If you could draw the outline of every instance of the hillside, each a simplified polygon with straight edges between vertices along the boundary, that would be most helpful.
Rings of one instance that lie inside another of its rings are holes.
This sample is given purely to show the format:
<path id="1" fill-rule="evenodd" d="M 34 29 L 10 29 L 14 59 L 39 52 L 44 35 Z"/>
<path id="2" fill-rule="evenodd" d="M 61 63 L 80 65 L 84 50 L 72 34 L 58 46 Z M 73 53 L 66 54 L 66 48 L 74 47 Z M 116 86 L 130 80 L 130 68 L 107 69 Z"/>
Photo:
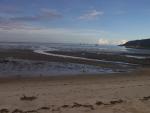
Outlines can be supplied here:
<path id="1" fill-rule="evenodd" d="M 120 46 L 124 46 L 130 48 L 149 48 L 150 50 L 150 39 L 143 39 L 141 40 L 137 40 L 129 41 L 126 43 Z"/>

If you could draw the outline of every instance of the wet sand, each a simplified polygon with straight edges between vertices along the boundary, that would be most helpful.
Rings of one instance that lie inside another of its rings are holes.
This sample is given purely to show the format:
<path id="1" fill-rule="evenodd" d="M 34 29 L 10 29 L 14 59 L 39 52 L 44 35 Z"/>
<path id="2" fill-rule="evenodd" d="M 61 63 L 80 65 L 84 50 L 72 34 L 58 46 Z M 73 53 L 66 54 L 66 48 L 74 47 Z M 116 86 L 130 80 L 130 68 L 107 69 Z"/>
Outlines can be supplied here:
<path id="1" fill-rule="evenodd" d="M 3 113 L 150 113 L 150 68 L 145 68 L 147 69 L 142 69 L 135 72 L 129 73 L 113 74 L 101 75 L 97 75 L 89 76 L 85 75 L 69 77 L 61 76 L 63 77 L 32 78 L 28 78 L 24 79 L 18 78 L 0 79 L 0 112 Z"/>
<path id="2" fill-rule="evenodd" d="M 134 68 L 138 67 L 133 64 L 143 65 L 143 63 L 145 63 L 144 65 L 148 65 L 150 64 L 150 60 L 149 59 L 143 60 L 133 59 L 137 61 L 133 62 L 130 62 L 126 57 L 122 59 L 126 59 L 127 61 L 122 60 L 122 62 L 118 59 L 119 55 L 102 54 L 98 55 L 93 53 L 92 56 L 92 57 L 88 54 L 90 53 L 85 53 L 85 56 L 83 56 L 80 57 L 83 57 L 82 59 L 80 58 L 76 58 L 76 59 L 69 57 L 61 57 L 52 55 L 48 55 L 32 52 L 34 51 L 28 50 L 10 49 L 6 50 L 0 50 L 0 57 L 2 60 L 6 58 L 22 59 L 25 60 L 41 61 L 54 62 L 71 63 L 87 64 L 90 65 L 98 66 L 104 68 L 121 69 L 126 67 L 122 65 L 124 64 L 127 65 L 129 64 L 127 63 L 132 64 L 128 67 Z M 71 53 L 73 52 L 69 52 L 69 55 L 72 54 L 72 56 L 80 56 L 78 52 Z M 52 52 L 50 53 L 54 53 L 59 54 L 63 56 L 63 52 L 59 51 L 56 52 Z M 134 58 L 130 58 L 131 60 Z M 105 58 L 105 59 L 103 58 L 104 56 Z M 102 55 L 103 57 L 100 56 Z"/>
<path id="3" fill-rule="evenodd" d="M 121 53 L 105 52 L 96 52 L 98 53 L 83 51 L 74 51 L 76 52 L 72 51 L 74 52 L 68 51 L 49 51 L 48 53 L 52 54 L 65 55 L 77 57 L 81 57 L 85 58 L 94 59 L 107 61 L 120 62 L 135 64 L 143 65 L 141 66 L 148 65 L 149 67 L 150 63 L 150 59 L 148 54 L 144 54 L 128 53 Z"/>

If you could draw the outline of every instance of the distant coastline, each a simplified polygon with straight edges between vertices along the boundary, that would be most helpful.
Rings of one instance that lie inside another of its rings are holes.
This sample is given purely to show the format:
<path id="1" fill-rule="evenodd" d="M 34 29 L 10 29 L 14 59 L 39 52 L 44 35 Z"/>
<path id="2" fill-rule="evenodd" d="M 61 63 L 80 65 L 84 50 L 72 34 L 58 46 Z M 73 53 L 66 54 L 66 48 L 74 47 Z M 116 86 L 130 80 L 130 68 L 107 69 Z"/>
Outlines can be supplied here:
<path id="1" fill-rule="evenodd" d="M 126 43 L 119 46 L 124 46 L 128 48 L 132 48 L 141 49 L 150 49 L 150 39 L 143 39 L 141 40 L 137 40 L 129 41 Z"/>

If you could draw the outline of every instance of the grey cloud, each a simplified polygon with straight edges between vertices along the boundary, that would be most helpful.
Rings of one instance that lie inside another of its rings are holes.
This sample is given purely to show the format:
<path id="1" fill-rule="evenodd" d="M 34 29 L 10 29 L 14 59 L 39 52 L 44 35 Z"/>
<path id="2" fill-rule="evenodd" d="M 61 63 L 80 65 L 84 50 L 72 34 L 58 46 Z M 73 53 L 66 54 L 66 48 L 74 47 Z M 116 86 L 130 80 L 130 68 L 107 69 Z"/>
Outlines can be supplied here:
<path id="1" fill-rule="evenodd" d="M 26 27 L 25 23 L 17 22 L 9 21 L 11 20 L 7 19 L 0 17 L 0 29 L 6 30 L 17 29 L 24 29 Z"/>
<path id="2" fill-rule="evenodd" d="M 105 12 L 95 10 L 92 10 L 88 11 L 79 17 L 78 19 L 83 20 L 92 20 L 97 18 L 98 17 L 103 15 L 104 13 Z"/>
<path id="3" fill-rule="evenodd" d="M 42 10 L 40 13 L 34 16 L 27 16 L 13 17 L 9 19 L 12 21 L 24 21 L 22 22 L 31 21 L 38 21 L 47 20 L 48 21 L 49 20 L 58 19 L 62 17 L 62 15 L 55 11 L 47 10 Z"/>
<path id="4" fill-rule="evenodd" d="M 26 30 L 30 30 L 35 29 L 33 30 L 40 29 L 42 28 L 36 27 L 32 27 L 34 26 L 29 25 L 26 23 L 21 22 L 17 22 L 7 19 L 0 17 L 0 29 L 5 30 L 10 30 L 17 29 Z"/>
<path id="5" fill-rule="evenodd" d="M 2 18 L 0 18 L 0 29 L 6 30 L 15 29 L 19 29 L 24 27 L 25 25 L 23 23 L 8 21 L 10 20 L 5 20 Z"/>
<path id="6" fill-rule="evenodd" d="M 10 29 L 19 29 L 30 28 L 30 25 L 28 28 L 28 22 L 37 22 L 46 21 L 50 21 L 56 19 L 63 18 L 61 17 L 63 16 L 56 11 L 47 9 L 43 9 L 41 10 L 40 10 L 39 14 L 38 14 L 34 16 L 17 16 L 11 17 L 13 16 L 5 17 L 1 16 L 0 19 L 0 28 L 3 29 L 7 30 Z"/>

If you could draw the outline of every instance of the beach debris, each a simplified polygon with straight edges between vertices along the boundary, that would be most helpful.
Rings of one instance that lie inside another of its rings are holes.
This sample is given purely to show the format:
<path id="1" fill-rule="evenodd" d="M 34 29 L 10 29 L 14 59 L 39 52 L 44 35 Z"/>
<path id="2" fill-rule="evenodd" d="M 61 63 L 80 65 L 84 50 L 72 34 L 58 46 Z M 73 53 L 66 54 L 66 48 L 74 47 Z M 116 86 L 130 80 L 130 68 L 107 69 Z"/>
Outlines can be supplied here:
<path id="1" fill-rule="evenodd" d="M 37 110 L 49 110 L 51 108 L 49 107 L 42 107 Z"/>
<path id="2" fill-rule="evenodd" d="M 102 101 L 98 101 L 95 103 L 97 106 L 104 105 L 114 105 L 119 104 L 125 102 L 121 99 L 117 100 L 110 101 L 109 103 L 103 103 Z"/>
<path id="3" fill-rule="evenodd" d="M 103 102 L 99 101 L 98 100 L 95 104 L 99 106 L 105 104 Z"/>
<path id="4" fill-rule="evenodd" d="M 77 107 L 81 107 L 83 105 L 75 102 L 72 107 L 72 108 Z"/>
<path id="5" fill-rule="evenodd" d="M 150 99 L 150 96 L 146 96 L 148 97 L 144 97 L 140 100 L 147 101 Z"/>
<path id="6" fill-rule="evenodd" d="M 52 108 L 44 106 L 34 110 L 27 111 L 23 111 L 19 109 L 16 109 L 11 112 L 12 113 L 37 113 L 41 110 L 46 110 L 57 111 L 61 111 L 61 109 L 66 109 L 64 108 L 68 109 L 75 108 L 81 108 L 79 107 L 83 108 L 87 108 L 91 110 L 92 110 L 96 109 L 94 107 L 94 105 L 88 104 L 81 104 L 77 102 L 75 102 L 71 105 L 65 104 L 61 106 L 57 106 L 53 105 L 50 107 Z M 106 104 L 106 106 L 119 104 L 124 102 L 124 100 L 120 99 L 116 100 L 109 101 L 108 103 L 105 103 L 101 101 L 96 101 L 95 105 L 99 106 L 103 105 L 105 106 Z M 27 100 L 31 101 L 37 98 L 37 97 L 32 96 L 30 97 L 24 96 L 20 98 L 22 99 L 20 100 Z M 2 109 L 1 108 L 0 113 L 9 113 L 9 110 L 7 109 Z M 148 97 L 143 97 L 142 101 L 143 100 L 149 100 L 150 98 L 150 96 L 146 96 Z"/>
<path id="7" fill-rule="evenodd" d="M 20 98 L 20 100 L 25 101 L 32 101 L 38 98 L 35 96 L 25 96 L 24 94 L 24 96 Z"/>
<path id="8" fill-rule="evenodd" d="M 70 106 L 68 105 L 64 105 L 60 107 L 64 108 L 68 108 Z"/>
<path id="9" fill-rule="evenodd" d="M 32 110 L 23 112 L 24 113 L 38 113 L 38 111 L 36 110 Z"/>
<path id="10" fill-rule="evenodd" d="M 9 110 L 7 109 L 2 109 L 1 108 L 0 113 L 9 113 Z"/>
<path id="11" fill-rule="evenodd" d="M 81 105 L 84 107 L 90 108 L 91 110 L 95 110 L 94 109 L 93 105 Z"/>
<path id="12" fill-rule="evenodd" d="M 85 105 L 81 104 L 75 102 L 72 107 L 72 108 L 79 107 L 83 107 L 90 108 L 91 110 L 95 110 L 94 109 L 93 105 L 89 105 L 83 104 Z"/>
<path id="13" fill-rule="evenodd" d="M 11 112 L 13 113 L 24 113 L 22 110 L 16 109 Z"/>
<path id="14" fill-rule="evenodd" d="M 123 100 L 122 99 L 118 99 L 120 100 L 110 101 L 111 106 L 112 105 L 119 104 L 119 103 L 123 103 Z"/>

